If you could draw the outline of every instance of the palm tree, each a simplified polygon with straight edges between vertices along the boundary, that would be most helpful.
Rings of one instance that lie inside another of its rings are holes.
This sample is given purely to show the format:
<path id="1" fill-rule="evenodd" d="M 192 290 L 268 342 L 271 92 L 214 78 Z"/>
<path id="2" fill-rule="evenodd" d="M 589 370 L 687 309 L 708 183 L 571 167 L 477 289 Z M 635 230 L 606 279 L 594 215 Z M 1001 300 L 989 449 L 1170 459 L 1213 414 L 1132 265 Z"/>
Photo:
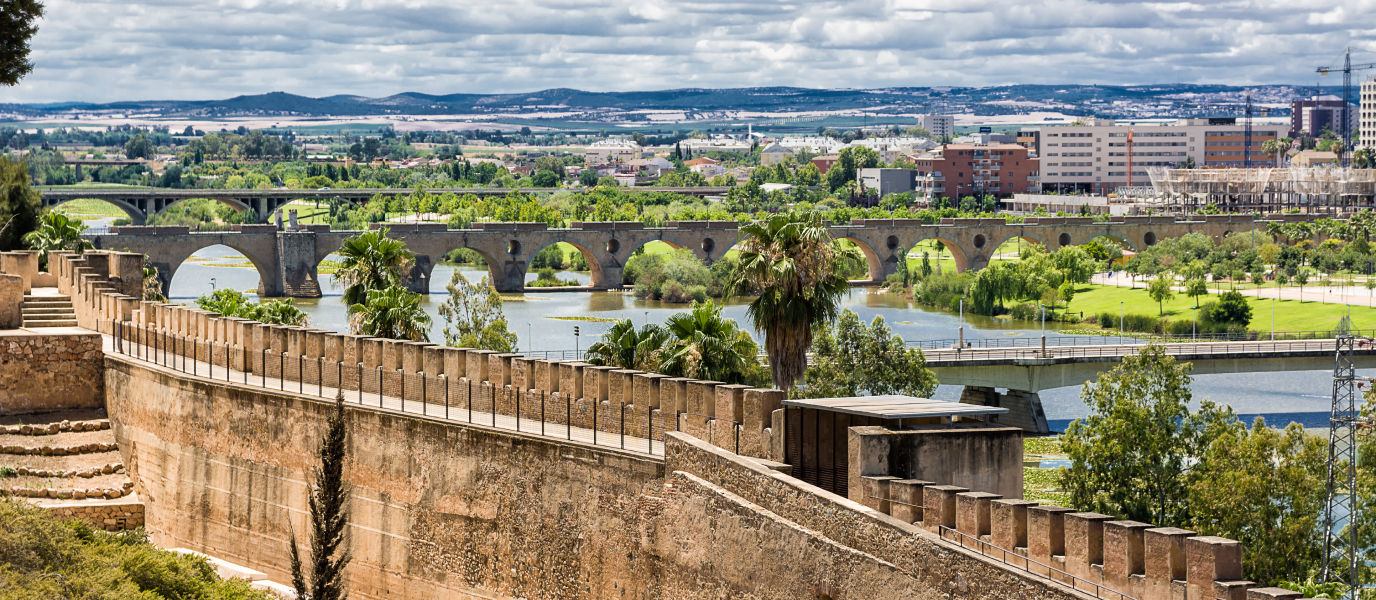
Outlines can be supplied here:
<path id="1" fill-rule="evenodd" d="M 757 332 L 763 332 L 774 384 L 784 390 L 790 390 L 806 371 L 806 354 L 812 343 L 812 332 L 815 325 L 835 319 L 839 313 L 841 300 L 849 289 L 849 284 L 838 268 L 842 254 L 855 251 L 844 249 L 832 237 L 820 212 L 809 211 L 776 214 L 743 226 L 740 230 L 744 236 L 738 261 L 732 275 L 731 286 L 732 293 L 742 293 L 748 289 L 760 289 L 760 295 L 749 305 L 747 314 Z"/>
<path id="2" fill-rule="evenodd" d="M 694 302 L 689 311 L 674 314 L 666 321 L 665 328 L 675 339 L 668 346 L 658 372 L 668 375 L 734 383 L 742 382 L 747 363 L 758 351 L 758 347 L 748 335 L 742 335 L 734 320 L 721 318 L 721 307 L 710 300 L 704 303 Z"/>
<path id="3" fill-rule="evenodd" d="M 393 285 L 381 290 L 368 290 L 366 303 L 350 305 L 349 310 L 351 331 L 355 334 L 391 339 L 402 339 L 414 341 L 428 341 L 428 333 L 431 323 L 431 318 L 420 306 L 420 295 L 409 291 L 399 286 Z"/>
<path id="4" fill-rule="evenodd" d="M 348 306 L 363 304 L 367 299 L 370 292 L 404 284 L 413 264 L 414 254 L 405 248 L 405 243 L 388 237 L 388 228 L 381 228 L 346 239 L 337 253 L 342 257 L 341 265 L 333 276 L 335 282 L 344 286 L 343 301 Z"/>
<path id="5" fill-rule="evenodd" d="M 588 363 L 601 366 L 616 366 L 623 369 L 631 369 L 645 371 L 657 371 L 666 346 L 672 337 L 664 328 L 656 324 L 646 324 L 638 332 L 630 319 L 624 319 L 613 324 L 602 336 L 601 341 L 595 343 L 585 352 L 585 358 Z"/>
<path id="6" fill-rule="evenodd" d="M 46 260 L 47 252 L 62 250 L 80 253 L 93 247 L 91 242 L 82 238 L 81 234 L 87 227 L 82 221 L 70 218 L 61 212 L 49 212 L 41 215 L 39 228 L 24 235 L 22 239 L 32 249 L 40 251 L 40 258 Z"/>

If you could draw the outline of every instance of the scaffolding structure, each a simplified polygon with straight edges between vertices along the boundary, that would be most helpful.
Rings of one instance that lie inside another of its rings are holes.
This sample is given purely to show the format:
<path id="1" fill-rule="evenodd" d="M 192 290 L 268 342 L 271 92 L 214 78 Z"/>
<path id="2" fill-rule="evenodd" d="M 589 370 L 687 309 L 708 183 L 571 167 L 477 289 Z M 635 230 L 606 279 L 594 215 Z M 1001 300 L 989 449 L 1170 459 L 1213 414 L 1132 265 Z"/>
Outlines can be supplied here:
<path id="1" fill-rule="evenodd" d="M 1211 205 L 1224 212 L 1280 212 L 1296 209 L 1305 213 L 1337 216 L 1376 206 L 1376 170 L 1333 167 L 1252 168 L 1248 169 L 1176 169 L 1164 167 L 1149 167 L 1147 171 L 1151 181 L 1151 187 L 1119 188 L 1119 198 L 1126 197 L 1151 209 L 1166 213 L 1192 213 Z"/>

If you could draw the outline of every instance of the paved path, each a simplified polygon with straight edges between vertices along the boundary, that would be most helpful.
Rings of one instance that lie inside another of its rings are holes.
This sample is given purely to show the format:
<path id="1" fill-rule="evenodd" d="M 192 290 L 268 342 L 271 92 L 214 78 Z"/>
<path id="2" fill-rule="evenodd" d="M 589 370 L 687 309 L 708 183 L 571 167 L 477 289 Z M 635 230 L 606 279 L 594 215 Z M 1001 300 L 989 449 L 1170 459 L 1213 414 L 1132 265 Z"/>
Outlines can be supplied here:
<path id="1" fill-rule="evenodd" d="M 1348 304 L 1360 306 L 1376 307 L 1376 297 L 1373 297 L 1373 291 L 1360 286 L 1329 285 L 1311 280 L 1311 283 L 1302 288 L 1293 284 L 1279 288 L 1241 289 L 1235 290 L 1246 296 L 1255 296 L 1265 299 L 1270 298 L 1332 304 Z M 1095 274 L 1091 279 L 1091 283 L 1105 285 L 1145 289 L 1148 280 L 1138 277 L 1135 282 L 1124 271 L 1116 271 L 1112 278 L 1106 273 Z M 1172 286 L 1178 292 L 1184 292 L 1184 286 Z M 1214 293 L 1217 288 L 1210 282 L 1210 292 Z M 1222 283 L 1224 291 L 1228 291 L 1228 283 Z"/>
<path id="2" fill-rule="evenodd" d="M 449 405 L 402 398 L 395 396 L 355 390 L 343 390 L 346 402 L 359 404 L 363 407 L 388 409 L 433 418 L 542 436 L 660 457 L 664 455 L 663 442 L 634 436 L 561 424 L 528 417 L 520 417 L 473 410 L 470 406 Z M 334 400 L 340 392 L 338 388 L 238 371 L 173 354 L 154 346 L 137 345 L 126 341 L 121 350 L 116 348 L 114 336 L 103 335 L 105 353 L 160 366 L 193 376 L 228 382 L 232 385 L 281 391 Z"/>

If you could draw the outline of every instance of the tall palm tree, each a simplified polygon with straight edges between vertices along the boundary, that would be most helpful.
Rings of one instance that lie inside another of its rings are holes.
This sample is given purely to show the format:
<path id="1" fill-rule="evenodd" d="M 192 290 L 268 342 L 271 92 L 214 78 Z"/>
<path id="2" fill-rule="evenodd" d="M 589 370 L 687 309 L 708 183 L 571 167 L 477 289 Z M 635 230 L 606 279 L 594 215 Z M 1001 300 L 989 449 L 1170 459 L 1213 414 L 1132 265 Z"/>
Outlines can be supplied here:
<path id="1" fill-rule="evenodd" d="M 337 253 L 342 257 L 341 264 L 333 276 L 335 282 L 344 286 L 343 300 L 346 305 L 352 306 L 365 303 L 370 291 L 404 285 L 413 263 L 414 254 L 405 248 L 405 243 L 388 237 L 389 229 L 381 228 L 346 239 Z"/>
<path id="2" fill-rule="evenodd" d="M 402 339 L 414 341 L 428 341 L 428 333 L 431 323 L 431 318 L 420 305 L 420 295 L 409 291 L 399 286 L 394 285 L 381 290 L 368 290 L 365 303 L 350 305 L 349 310 L 351 331 L 355 334 L 392 339 Z"/>
<path id="3" fill-rule="evenodd" d="M 72 251 L 79 254 L 94 247 L 91 242 L 82 238 L 81 234 L 87 227 L 82 221 L 70 218 L 61 212 L 49 212 L 41 215 L 39 228 L 24 235 L 22 239 L 32 249 L 40 251 L 40 257 L 46 260 L 47 251 L 61 250 Z"/>
<path id="4" fill-rule="evenodd" d="M 585 358 L 588 363 L 601 366 L 616 366 L 623 369 L 632 369 L 644 371 L 657 371 L 666 347 L 672 336 L 662 327 L 656 324 L 647 324 L 637 331 L 631 319 L 624 319 L 613 324 L 602 336 L 601 341 L 595 343 L 585 352 Z"/>
<path id="5" fill-rule="evenodd" d="M 806 354 L 812 343 L 812 332 L 815 325 L 835 319 L 839 312 L 841 299 L 848 292 L 849 284 L 838 268 L 842 254 L 855 251 L 841 247 L 831 235 L 821 214 L 815 211 L 776 214 L 743 226 L 740 231 L 744 236 L 738 261 L 732 275 L 732 293 L 742 293 L 748 289 L 760 289 L 759 296 L 749 305 L 747 314 L 757 332 L 763 332 L 773 381 L 780 389 L 789 390 L 806 372 Z"/>
<path id="6" fill-rule="evenodd" d="M 658 372 L 668 375 L 735 383 L 743 381 L 747 362 L 758 352 L 758 348 L 748 335 L 742 335 L 734 320 L 721 318 L 721 307 L 710 300 L 704 303 L 694 302 L 688 312 L 676 313 L 667 319 L 665 328 L 675 339 L 670 343 Z"/>

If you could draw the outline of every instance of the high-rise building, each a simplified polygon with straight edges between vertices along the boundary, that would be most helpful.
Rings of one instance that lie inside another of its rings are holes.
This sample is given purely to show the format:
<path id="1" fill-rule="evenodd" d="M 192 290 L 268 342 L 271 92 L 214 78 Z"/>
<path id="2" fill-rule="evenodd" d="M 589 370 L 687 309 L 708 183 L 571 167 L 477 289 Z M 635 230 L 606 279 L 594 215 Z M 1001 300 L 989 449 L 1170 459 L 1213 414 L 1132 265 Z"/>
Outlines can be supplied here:
<path id="1" fill-rule="evenodd" d="M 1190 163 L 1199 168 L 1244 167 L 1246 159 L 1244 126 L 1229 118 L 1180 119 L 1176 124 L 1120 125 L 1109 119 L 1090 119 L 1086 125 L 1042 127 L 1037 139 L 1041 187 L 1044 192 L 1076 192 L 1106 194 L 1128 183 L 1127 137 L 1130 130 L 1133 135 L 1132 162 L 1133 186 L 1149 185 L 1148 167 L 1176 167 Z M 1256 167 L 1275 166 L 1276 157 L 1263 154 L 1261 148 L 1265 141 L 1281 138 L 1282 126 L 1253 125 L 1251 145 L 1251 166 Z"/>
<path id="2" fill-rule="evenodd" d="M 937 137 L 946 137 L 955 135 L 955 123 L 954 116 L 930 114 L 921 116 L 920 121 L 921 126 Z"/>
<path id="3" fill-rule="evenodd" d="M 1358 138 L 1356 142 L 1356 147 L 1371 149 L 1376 149 L 1376 80 L 1369 79 L 1360 83 L 1360 96 Z"/>
<path id="4" fill-rule="evenodd" d="M 958 199 L 967 196 L 988 196 L 1005 197 L 1017 193 L 1031 193 L 1039 190 L 1037 158 L 1029 158 L 1029 150 L 1020 144 L 946 144 L 936 151 L 911 156 L 917 175 L 915 190 L 919 196 L 928 199 L 941 197 Z"/>

